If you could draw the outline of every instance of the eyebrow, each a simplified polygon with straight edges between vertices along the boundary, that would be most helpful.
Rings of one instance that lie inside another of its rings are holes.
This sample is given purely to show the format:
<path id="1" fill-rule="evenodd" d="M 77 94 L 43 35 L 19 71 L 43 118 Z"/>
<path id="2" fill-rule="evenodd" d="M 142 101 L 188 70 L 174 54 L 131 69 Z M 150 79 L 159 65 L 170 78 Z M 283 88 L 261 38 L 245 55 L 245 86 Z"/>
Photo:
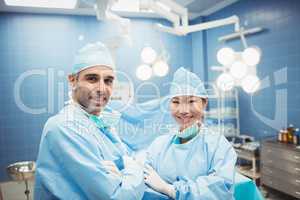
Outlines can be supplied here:
<path id="1" fill-rule="evenodd" d="M 98 77 L 98 74 L 86 74 L 85 77 L 96 77 L 94 76 Z"/>
<path id="2" fill-rule="evenodd" d="M 85 77 L 99 77 L 99 75 L 97 74 L 86 74 Z M 114 80 L 115 79 L 114 76 L 109 75 L 103 78 L 107 79 L 111 79 Z"/>
<path id="3" fill-rule="evenodd" d="M 116 77 L 110 75 L 103 78 L 108 79 L 106 78 L 110 79 L 114 80 L 115 78 Z"/>

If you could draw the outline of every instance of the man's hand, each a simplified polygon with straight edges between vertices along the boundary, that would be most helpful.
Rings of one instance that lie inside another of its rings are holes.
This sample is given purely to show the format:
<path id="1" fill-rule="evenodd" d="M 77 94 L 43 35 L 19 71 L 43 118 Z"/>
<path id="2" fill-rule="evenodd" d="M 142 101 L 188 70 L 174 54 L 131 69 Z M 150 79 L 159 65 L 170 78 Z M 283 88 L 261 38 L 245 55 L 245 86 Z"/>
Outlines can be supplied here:
<path id="1" fill-rule="evenodd" d="M 105 168 L 106 169 L 110 172 L 108 173 L 110 173 L 117 176 L 122 176 L 122 174 L 117 167 L 113 161 L 105 161 L 107 160 L 101 162 Z"/>
<path id="2" fill-rule="evenodd" d="M 156 191 L 167 195 L 175 200 L 176 192 L 173 186 L 164 181 L 153 168 L 149 165 L 145 165 L 144 172 L 144 180 L 147 185 Z"/>

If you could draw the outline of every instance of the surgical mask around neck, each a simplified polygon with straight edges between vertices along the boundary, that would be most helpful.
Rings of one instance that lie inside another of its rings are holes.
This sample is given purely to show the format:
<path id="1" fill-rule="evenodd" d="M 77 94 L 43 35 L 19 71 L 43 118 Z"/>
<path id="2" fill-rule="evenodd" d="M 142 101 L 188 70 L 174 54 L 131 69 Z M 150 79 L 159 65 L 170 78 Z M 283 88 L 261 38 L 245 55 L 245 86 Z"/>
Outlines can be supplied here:
<path id="1" fill-rule="evenodd" d="M 112 126 L 117 126 L 119 122 L 121 117 L 121 113 L 120 113 L 117 111 L 111 110 L 113 111 L 107 111 L 105 110 L 101 112 L 100 113 L 99 117 L 103 120 L 103 122 L 111 127 Z"/>
<path id="2" fill-rule="evenodd" d="M 188 139 L 192 138 L 197 135 L 200 130 L 199 124 L 200 123 L 196 122 L 194 124 L 189 127 L 186 128 L 182 131 L 178 131 L 176 132 L 176 136 L 182 139 Z"/>

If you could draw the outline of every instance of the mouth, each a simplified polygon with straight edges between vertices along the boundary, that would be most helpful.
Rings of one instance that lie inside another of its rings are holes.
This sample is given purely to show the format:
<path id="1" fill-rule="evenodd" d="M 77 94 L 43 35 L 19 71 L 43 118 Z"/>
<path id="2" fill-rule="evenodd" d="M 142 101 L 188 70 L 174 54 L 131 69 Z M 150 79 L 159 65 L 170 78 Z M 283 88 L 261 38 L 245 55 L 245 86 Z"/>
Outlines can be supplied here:
<path id="1" fill-rule="evenodd" d="M 101 97 L 91 97 L 91 101 L 95 103 L 96 104 L 102 104 L 107 102 L 107 97 L 103 96 L 99 96 Z"/>
<path id="2" fill-rule="evenodd" d="M 194 117 L 192 116 L 185 116 L 183 117 L 181 116 L 176 117 L 183 123 L 185 124 L 190 122 L 193 121 Z"/>

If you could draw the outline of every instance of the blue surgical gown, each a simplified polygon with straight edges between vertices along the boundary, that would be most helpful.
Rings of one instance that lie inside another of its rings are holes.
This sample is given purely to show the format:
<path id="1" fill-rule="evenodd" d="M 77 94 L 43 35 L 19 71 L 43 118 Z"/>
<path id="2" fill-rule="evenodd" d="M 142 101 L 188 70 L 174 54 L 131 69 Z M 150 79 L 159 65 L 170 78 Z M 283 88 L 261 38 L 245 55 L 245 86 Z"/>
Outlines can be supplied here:
<path id="1" fill-rule="evenodd" d="M 126 148 L 119 138 L 117 134 L 112 131 L 110 134 L 114 139 L 113 141 L 98 129 L 95 123 L 88 118 L 88 114 L 77 105 L 71 104 L 63 109 L 60 113 L 49 119 L 45 125 L 42 136 L 39 151 L 37 162 L 35 188 L 34 196 L 36 200 L 51 200 L 55 199 L 66 200 L 106 200 L 110 199 L 119 200 L 133 200 L 142 198 L 144 191 L 143 171 L 141 167 L 137 165 L 133 165 L 127 166 L 121 171 L 122 175 L 121 177 L 108 172 L 100 162 L 106 160 L 115 161 L 128 154 Z"/>
<path id="2" fill-rule="evenodd" d="M 198 135 L 186 143 L 180 144 L 177 137 L 173 135 L 164 135 L 157 138 L 149 147 L 146 154 L 146 163 L 150 164 L 166 182 L 173 185 L 176 191 L 176 200 L 224 200 L 233 199 L 233 190 L 235 167 L 237 156 L 232 146 L 223 135 L 210 132 L 207 128 L 202 128 Z"/>

